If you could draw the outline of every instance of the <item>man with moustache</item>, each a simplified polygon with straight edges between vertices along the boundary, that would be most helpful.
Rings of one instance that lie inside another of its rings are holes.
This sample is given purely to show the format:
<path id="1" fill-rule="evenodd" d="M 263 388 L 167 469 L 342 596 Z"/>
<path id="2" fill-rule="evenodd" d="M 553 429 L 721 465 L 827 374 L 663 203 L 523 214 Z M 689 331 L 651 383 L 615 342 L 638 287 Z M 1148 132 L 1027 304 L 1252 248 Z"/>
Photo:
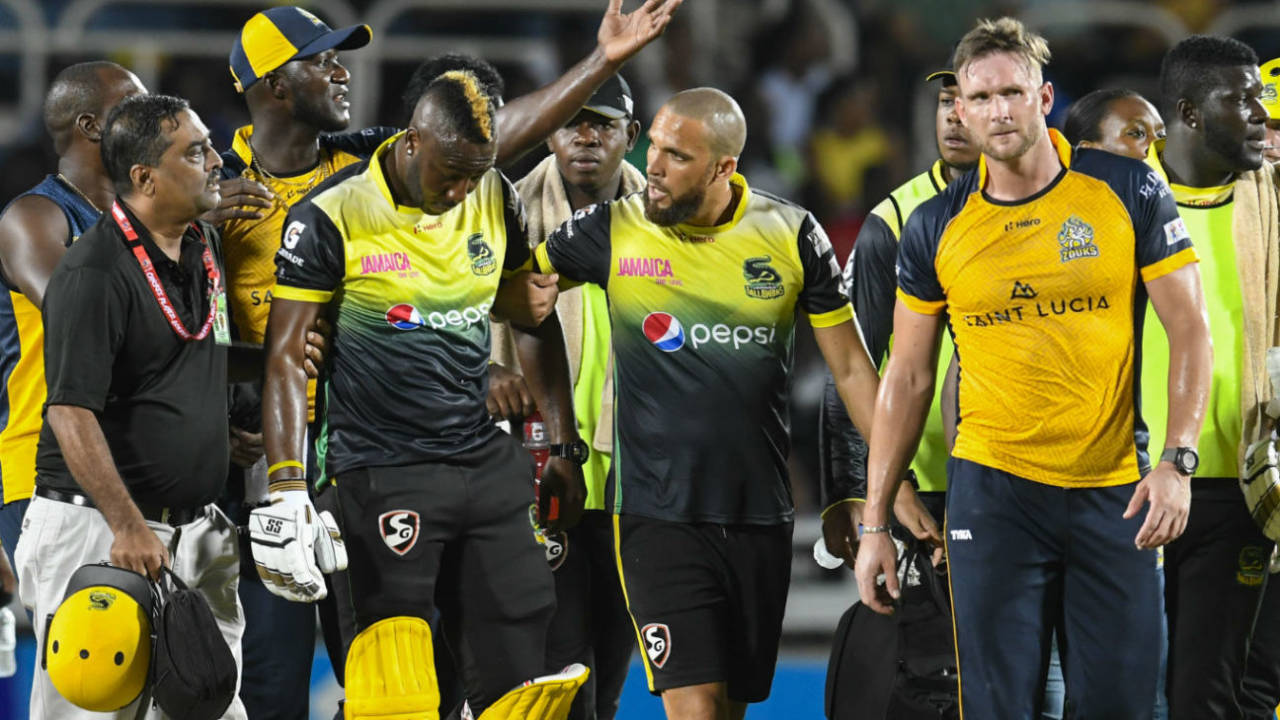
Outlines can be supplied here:
<path id="1" fill-rule="evenodd" d="M 604 501 L 614 520 L 618 568 L 643 655 L 650 691 L 660 695 L 670 720 L 726 720 L 743 718 L 748 704 L 769 697 L 790 574 L 793 509 L 786 465 L 789 425 L 786 406 L 797 310 L 804 310 L 853 419 L 865 433 L 878 378 L 856 329 L 832 246 L 812 215 L 802 208 L 751 188 L 735 168 L 747 134 L 739 104 L 718 89 L 699 88 L 675 94 L 659 111 L 650 127 L 646 191 L 582 210 L 534 250 L 540 267 L 572 282 L 590 282 L 606 290 L 612 331 L 616 392 L 613 456 Z"/>
<path id="2" fill-rule="evenodd" d="M 1280 249 L 1277 226 L 1280 211 L 1274 167 L 1264 162 L 1266 112 L 1257 56 L 1250 47 L 1226 37 L 1194 36 L 1177 44 L 1163 59 L 1160 78 L 1162 113 L 1168 125 L 1166 141 L 1158 147 L 1158 171 L 1167 174 L 1172 196 L 1199 254 L 1214 351 L 1208 409 L 1198 447 L 1198 467 L 1190 484 L 1191 513 L 1185 534 L 1165 547 L 1166 599 L 1169 627 L 1168 690 L 1171 720 L 1242 716 L 1242 682 L 1252 633 L 1273 634 L 1280 618 L 1272 607 L 1259 612 L 1274 542 L 1262 534 L 1238 486 L 1243 466 L 1254 466 L 1245 450 L 1266 450 L 1273 420 L 1262 411 L 1273 393 L 1265 367 L 1267 349 L 1280 344 L 1275 323 L 1278 289 L 1274 271 Z M 1171 345 L 1148 310 L 1142 347 L 1142 412 L 1151 430 L 1151 447 L 1159 447 L 1164 417 L 1177 415 L 1160 393 Z M 1273 677 L 1277 668 L 1257 668 Z"/>
<path id="3" fill-rule="evenodd" d="M 103 163 L 117 195 L 102 217 L 67 252 L 50 279 L 43 301 L 48 396 L 37 461 L 37 484 L 16 554 L 23 604 L 39 619 L 58 607 L 71 574 L 81 565 L 105 561 L 155 578 L 165 565 L 205 598 L 238 664 L 243 615 L 237 598 L 238 543 L 236 528 L 213 503 L 224 487 L 228 458 L 226 398 L 228 326 L 217 230 L 196 218 L 218 205 L 220 159 L 211 146 L 208 130 L 183 99 L 145 94 L 125 98 L 108 116 L 101 139 Z M 31 715 L 37 720 L 100 717 L 71 705 L 56 692 L 44 671 L 38 667 L 31 698 Z M 119 718 L 137 717 L 136 702 L 112 715 Z M 237 698 L 225 717 L 247 717 Z M 35 623 L 37 646 L 43 641 L 43 623 Z"/>
<path id="4" fill-rule="evenodd" d="M 905 225 L 898 258 L 899 288 L 894 323 L 895 340 L 875 410 L 876 432 L 870 440 L 867 503 L 855 570 L 863 603 L 886 614 L 899 594 L 895 550 L 887 532 L 893 497 L 915 449 L 933 391 L 939 340 L 945 311 L 960 359 L 958 433 L 948 468 L 947 545 L 963 715 L 976 718 L 1033 717 L 1041 711 L 1051 631 L 1060 628 L 1067 695 L 1078 717 L 1150 718 L 1158 668 L 1159 624 L 1154 548 L 1179 536 L 1186 524 L 1192 455 L 1203 417 L 1212 356 L 1195 252 L 1163 182 L 1139 161 L 1095 150 L 1073 150 L 1044 120 L 1053 103 L 1053 88 L 1041 75 L 1049 56 L 1047 43 L 1013 19 L 983 20 L 960 41 L 955 53 L 959 115 L 982 150 L 978 169 L 916 209 Z M 1144 289 L 1171 336 L 1167 451 L 1152 471 L 1141 477 L 1132 346 L 1142 338 L 1133 311 L 1145 306 Z"/>

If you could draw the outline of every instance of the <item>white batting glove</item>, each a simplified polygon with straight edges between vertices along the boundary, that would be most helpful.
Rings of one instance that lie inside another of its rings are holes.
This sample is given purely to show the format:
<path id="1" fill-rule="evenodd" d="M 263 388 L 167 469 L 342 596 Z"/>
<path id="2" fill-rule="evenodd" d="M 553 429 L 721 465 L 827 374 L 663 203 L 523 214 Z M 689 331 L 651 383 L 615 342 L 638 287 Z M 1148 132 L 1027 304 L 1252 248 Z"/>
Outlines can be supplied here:
<path id="1" fill-rule="evenodd" d="M 251 511 L 249 524 L 252 553 L 259 575 L 267 589 L 276 595 L 295 602 L 311 602 L 325 598 L 327 593 L 322 574 L 346 569 L 347 555 L 335 521 L 330 512 L 317 513 L 304 489 L 270 493 L 272 505 Z"/>

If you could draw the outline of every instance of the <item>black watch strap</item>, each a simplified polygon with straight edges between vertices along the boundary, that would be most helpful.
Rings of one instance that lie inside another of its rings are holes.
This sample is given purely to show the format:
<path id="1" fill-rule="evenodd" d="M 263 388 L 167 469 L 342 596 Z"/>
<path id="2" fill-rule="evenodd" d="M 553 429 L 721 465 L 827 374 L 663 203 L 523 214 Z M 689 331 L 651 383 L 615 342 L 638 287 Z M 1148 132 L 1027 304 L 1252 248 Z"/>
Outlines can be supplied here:
<path id="1" fill-rule="evenodd" d="M 589 456 L 589 450 L 587 444 L 580 439 L 570 443 L 554 443 L 549 445 L 549 455 L 553 457 L 562 457 L 572 460 L 580 465 L 585 464 Z"/>

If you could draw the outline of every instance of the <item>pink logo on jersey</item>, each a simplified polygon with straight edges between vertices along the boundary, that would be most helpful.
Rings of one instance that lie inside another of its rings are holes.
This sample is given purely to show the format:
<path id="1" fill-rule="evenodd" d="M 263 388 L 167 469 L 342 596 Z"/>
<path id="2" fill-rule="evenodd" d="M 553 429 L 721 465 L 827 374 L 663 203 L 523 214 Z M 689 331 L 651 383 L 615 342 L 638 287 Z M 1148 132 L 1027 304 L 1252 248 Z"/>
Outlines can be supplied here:
<path id="1" fill-rule="evenodd" d="M 406 271 L 412 269 L 408 254 L 401 252 L 393 253 L 379 253 L 361 256 L 361 275 L 397 271 Z"/>
<path id="2" fill-rule="evenodd" d="M 643 331 L 646 337 L 655 347 L 664 352 L 673 352 L 680 349 L 685 344 L 685 332 L 679 320 L 667 312 L 653 312 L 645 317 L 642 326 Z"/>

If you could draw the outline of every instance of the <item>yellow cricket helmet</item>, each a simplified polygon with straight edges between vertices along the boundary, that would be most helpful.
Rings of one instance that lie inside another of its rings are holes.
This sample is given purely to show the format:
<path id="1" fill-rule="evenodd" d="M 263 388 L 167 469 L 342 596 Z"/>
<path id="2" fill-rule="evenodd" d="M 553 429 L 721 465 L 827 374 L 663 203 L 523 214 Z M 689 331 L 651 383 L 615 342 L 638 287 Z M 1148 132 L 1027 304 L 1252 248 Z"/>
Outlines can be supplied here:
<path id="1" fill-rule="evenodd" d="M 1260 100 L 1266 109 L 1270 120 L 1280 120 L 1280 58 L 1270 60 L 1259 67 L 1263 89 Z"/>
<path id="2" fill-rule="evenodd" d="M 151 586 L 145 577 L 132 571 L 103 564 L 84 565 L 72 575 L 62 602 L 48 620 L 42 661 L 52 684 L 65 699 L 82 708 L 98 712 L 111 712 L 127 706 L 140 696 L 148 682 L 153 642 L 153 596 Z"/>

